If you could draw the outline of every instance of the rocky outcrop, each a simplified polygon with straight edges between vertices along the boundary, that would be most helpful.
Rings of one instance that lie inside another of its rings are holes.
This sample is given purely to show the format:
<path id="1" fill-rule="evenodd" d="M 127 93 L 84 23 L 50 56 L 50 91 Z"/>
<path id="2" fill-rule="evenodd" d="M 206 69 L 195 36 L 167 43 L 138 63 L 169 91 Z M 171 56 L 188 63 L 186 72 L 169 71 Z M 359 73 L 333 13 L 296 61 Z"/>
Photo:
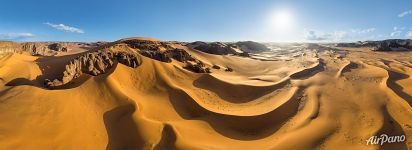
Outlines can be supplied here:
<path id="1" fill-rule="evenodd" d="M 172 60 L 172 58 L 178 61 L 183 62 L 189 61 L 193 61 L 196 59 L 193 57 L 184 50 L 182 49 L 170 49 L 172 50 L 158 51 L 144 50 L 140 50 L 140 53 L 144 56 L 154 59 L 164 62 L 171 62 Z"/>
<path id="2" fill-rule="evenodd" d="M 94 43 L 72 42 L 24 42 L 20 43 L 14 42 L 4 41 L 0 41 L 0 53 L 7 51 L 8 52 L 27 52 L 35 56 L 51 56 L 55 55 L 59 52 L 67 52 L 71 50 L 72 48 L 79 49 L 89 50 L 95 47 L 100 42 Z"/>
<path id="3" fill-rule="evenodd" d="M 253 53 L 271 50 L 269 48 L 264 45 L 263 44 L 251 41 L 238 42 L 234 43 L 227 43 L 215 42 L 209 43 L 198 41 L 196 42 L 190 43 L 185 46 L 187 46 L 200 51 L 212 54 L 221 55 L 226 55 L 231 54 L 240 56 L 245 57 L 249 57 L 249 53 Z"/>
<path id="4" fill-rule="evenodd" d="M 199 73 L 211 73 L 210 68 L 205 66 L 201 61 L 188 61 L 187 60 L 186 65 L 187 66 L 183 67 L 194 72 Z"/>
<path id="5" fill-rule="evenodd" d="M 207 43 L 198 41 L 188 44 L 187 46 L 200 51 L 211 54 L 222 55 L 232 54 L 236 55 L 240 53 L 242 53 L 242 51 L 224 43 L 218 42 Z"/>
<path id="6" fill-rule="evenodd" d="M 229 67 L 228 67 L 224 70 L 227 72 L 233 72 L 233 69 Z"/>
<path id="7" fill-rule="evenodd" d="M 261 52 L 271 50 L 268 47 L 263 44 L 257 42 L 249 41 L 243 41 L 241 42 L 237 42 L 233 44 L 237 46 L 237 47 L 244 52 L 253 53 L 257 52 Z"/>
<path id="8" fill-rule="evenodd" d="M 49 56 L 57 54 L 57 52 L 67 52 L 69 49 L 67 45 L 67 42 L 66 44 L 60 43 L 41 42 L 23 42 L 25 43 L 21 43 L 21 49 L 30 53 L 33 55 Z M 77 45 L 82 43 L 69 43 L 72 44 Z M 65 45 L 67 46 L 62 46 Z"/>
<path id="9" fill-rule="evenodd" d="M 141 50 L 140 53 L 144 56 L 154 59 L 164 62 L 171 62 L 173 58 L 174 59 L 185 64 L 184 68 L 193 72 L 198 73 L 211 73 L 210 68 L 206 66 L 205 66 L 203 62 L 195 58 L 185 51 L 186 50 L 180 49 L 170 49 L 172 50 L 160 51 Z"/>
<path id="10" fill-rule="evenodd" d="M 170 49 L 173 47 L 170 47 L 167 43 L 158 41 L 140 40 L 125 40 L 120 42 L 126 43 L 129 47 L 142 50 L 159 51 L 168 50 L 166 49 Z"/>
<path id="11" fill-rule="evenodd" d="M 412 40 L 405 40 L 396 39 L 392 40 L 386 40 L 378 42 L 376 42 L 375 46 L 373 48 L 374 51 L 412 51 Z"/>
<path id="12" fill-rule="evenodd" d="M 118 62 L 128 66 L 134 68 L 138 67 L 141 63 L 141 59 L 137 54 L 121 52 L 114 52 L 106 50 L 101 50 L 99 51 L 87 53 L 72 60 L 65 66 L 65 70 L 61 79 L 54 79 L 53 81 L 46 79 L 44 83 L 46 87 L 51 88 L 63 85 L 68 83 L 74 79 L 80 77 L 84 73 L 89 74 L 95 76 L 100 75 L 106 73 L 109 69 L 113 67 L 114 63 Z"/>
<path id="13" fill-rule="evenodd" d="M 152 51 L 164 51 L 169 49 L 173 49 L 168 42 L 164 42 L 157 40 L 149 38 L 144 38 L 138 37 L 136 38 L 127 38 L 123 39 L 113 42 L 104 44 L 98 47 L 95 48 L 98 49 L 106 49 L 115 47 L 119 45 L 126 45 L 131 48 L 139 50 Z"/>
<path id="14" fill-rule="evenodd" d="M 6 53 L 10 53 L 21 52 L 20 47 L 21 46 L 17 43 L 9 41 L 0 41 L 0 55 L 2 55 Z"/>
<path id="15" fill-rule="evenodd" d="M 351 43 L 337 43 L 336 46 L 339 47 L 352 47 L 357 48 L 366 47 L 370 48 L 375 51 L 408 51 L 412 50 L 412 40 L 408 39 L 388 39 L 390 40 L 376 41 L 362 41 Z"/>
<path id="16" fill-rule="evenodd" d="M 107 44 L 99 48 L 105 48 L 112 49 L 118 51 L 126 50 L 124 49 L 135 51 L 146 57 L 160 61 L 170 63 L 173 59 L 186 64 L 185 68 L 191 71 L 199 73 L 210 73 L 210 68 L 206 66 L 199 60 L 192 56 L 186 51 L 184 49 L 174 48 L 173 44 L 181 45 L 183 43 L 173 42 L 164 42 L 153 39 L 147 38 L 128 38 L 120 40 L 115 42 Z"/>
<path id="17" fill-rule="evenodd" d="M 21 43 L 21 49 L 24 51 L 31 53 L 33 55 L 38 55 L 47 56 L 55 54 L 54 52 L 49 50 L 48 47 L 48 45 L 44 43 L 30 42 L 24 42 L 26 43 Z"/>
<path id="18" fill-rule="evenodd" d="M 61 43 L 53 43 L 49 45 L 48 44 L 48 48 L 51 50 L 59 51 L 66 52 L 68 51 L 68 49 L 65 45 L 64 47 Z"/>

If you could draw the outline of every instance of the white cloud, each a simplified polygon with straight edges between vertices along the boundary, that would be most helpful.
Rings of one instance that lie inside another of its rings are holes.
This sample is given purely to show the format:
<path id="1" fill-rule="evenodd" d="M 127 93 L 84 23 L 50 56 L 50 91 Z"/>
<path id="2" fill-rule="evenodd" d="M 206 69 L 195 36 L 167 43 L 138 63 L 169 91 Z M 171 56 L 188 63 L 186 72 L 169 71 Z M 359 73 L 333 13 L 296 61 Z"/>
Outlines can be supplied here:
<path id="1" fill-rule="evenodd" d="M 332 33 L 332 36 L 334 41 L 338 41 L 343 39 L 347 36 L 347 32 L 345 31 L 336 31 Z"/>
<path id="2" fill-rule="evenodd" d="M 348 41 L 355 40 L 359 40 L 372 37 L 376 37 L 375 36 L 370 34 L 376 31 L 376 28 L 372 27 L 368 28 L 363 28 L 365 29 L 360 28 L 347 30 L 343 30 L 331 32 L 321 32 L 310 30 L 305 30 L 304 36 L 305 40 L 312 41 L 318 41 L 335 42 Z"/>
<path id="3" fill-rule="evenodd" d="M 412 11 L 410 10 L 408 10 L 403 12 L 397 15 L 399 16 L 397 17 L 401 18 L 412 13 Z"/>
<path id="4" fill-rule="evenodd" d="M 402 31 L 398 31 L 400 30 L 391 32 L 390 36 L 394 37 L 399 36 L 401 35 Z"/>
<path id="5" fill-rule="evenodd" d="M 82 33 L 83 33 L 85 32 L 81 29 L 74 27 L 69 26 L 62 24 L 55 24 L 47 22 L 43 24 L 49 25 L 49 26 L 54 28 L 58 30 L 61 30 L 67 32 Z"/>
<path id="6" fill-rule="evenodd" d="M 401 36 L 402 33 L 405 28 L 403 27 L 400 28 L 395 26 L 393 29 L 393 30 L 390 34 L 390 36 L 395 37 Z"/>
<path id="7" fill-rule="evenodd" d="M 365 34 L 373 32 L 377 29 L 375 28 L 369 28 L 365 29 L 354 29 L 350 30 L 353 32 L 351 33 L 360 34 Z"/>
<path id="8" fill-rule="evenodd" d="M 412 38 L 412 30 L 410 32 L 409 30 L 406 34 L 406 37 Z"/>
<path id="9" fill-rule="evenodd" d="M 0 33 L 0 39 L 5 40 L 18 40 L 27 38 L 34 37 L 35 35 L 31 33 Z"/>
<path id="10" fill-rule="evenodd" d="M 309 31 L 305 32 L 305 38 L 306 40 L 317 41 L 321 41 L 326 40 L 326 38 L 320 35 L 316 35 L 318 34 L 316 32 L 311 30 L 312 31 Z"/>
<path id="11" fill-rule="evenodd" d="M 317 33 L 316 31 L 310 30 L 305 32 L 305 39 L 311 41 L 339 41 L 343 39 L 347 36 L 347 32 L 345 31 L 337 31 L 330 33 Z"/>
<path id="12" fill-rule="evenodd" d="M 408 38 L 412 38 L 412 26 L 411 28 L 410 26 L 409 31 L 406 32 L 405 36 Z"/>

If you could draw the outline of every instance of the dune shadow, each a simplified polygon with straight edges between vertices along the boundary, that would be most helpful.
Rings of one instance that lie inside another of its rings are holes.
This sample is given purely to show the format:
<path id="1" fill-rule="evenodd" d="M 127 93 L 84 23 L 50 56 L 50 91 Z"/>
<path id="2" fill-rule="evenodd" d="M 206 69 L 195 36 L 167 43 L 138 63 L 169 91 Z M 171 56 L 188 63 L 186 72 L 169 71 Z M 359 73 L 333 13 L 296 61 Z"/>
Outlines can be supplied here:
<path id="1" fill-rule="evenodd" d="M 63 72 L 65 71 L 65 66 L 73 59 L 87 52 L 87 51 L 81 53 L 70 55 L 55 57 L 56 56 L 43 56 L 37 59 L 36 58 L 36 63 L 39 67 L 42 73 L 34 79 L 30 80 L 25 78 L 17 78 L 12 80 L 5 84 L 7 86 L 16 86 L 27 85 L 49 90 L 70 89 L 78 87 L 91 78 L 93 76 L 88 74 L 84 73 L 78 77 L 67 83 L 59 86 L 55 86 L 47 88 L 45 84 L 45 79 L 48 79 L 52 81 L 55 79 L 61 80 L 63 76 Z M 106 71 L 106 73 L 97 76 L 107 76 L 113 73 L 119 62 L 114 61 L 113 66 Z"/>
<path id="2" fill-rule="evenodd" d="M 140 135 L 138 130 L 137 125 L 133 118 L 133 114 L 136 110 L 136 105 L 132 103 L 120 106 L 119 106 L 109 111 L 105 112 L 103 116 L 104 122 L 108 136 L 108 143 L 106 148 L 107 150 L 134 149 L 142 149 L 144 145 L 144 141 Z"/>
<path id="3" fill-rule="evenodd" d="M 300 80 L 309 78 L 315 75 L 320 72 L 325 71 L 325 67 L 326 65 L 322 59 L 320 59 L 318 64 L 315 66 L 308 68 L 305 69 L 298 72 L 296 72 L 290 75 L 290 78 L 293 79 L 298 79 Z"/>
<path id="4" fill-rule="evenodd" d="M 180 89 L 176 89 L 170 88 L 168 93 L 170 93 L 169 98 L 172 105 L 178 114 L 183 118 L 189 120 L 201 120 L 206 122 L 217 132 L 222 135 L 233 139 L 247 141 L 261 139 L 267 137 L 271 135 L 277 131 L 292 117 L 297 114 L 298 110 L 299 102 L 299 98 L 302 93 L 302 90 L 298 90 L 294 96 L 284 104 L 275 109 L 268 113 L 260 115 L 252 116 L 237 116 L 222 114 L 214 112 L 207 110 L 201 106 L 191 97 L 184 91 Z"/>
<path id="5" fill-rule="evenodd" d="M 168 124 L 165 124 L 162 131 L 162 135 L 160 140 L 158 144 L 154 147 L 154 150 L 166 150 L 177 149 L 175 145 L 176 139 L 177 139 L 176 134 L 172 126 Z"/>
<path id="6" fill-rule="evenodd" d="M 28 85 L 32 85 L 36 84 L 34 83 L 35 81 L 24 78 L 16 78 L 12 80 L 5 84 L 7 86 L 13 86 Z"/>
<path id="7" fill-rule="evenodd" d="M 387 83 L 387 85 L 390 89 L 403 99 L 407 101 L 410 106 L 412 106 L 412 96 L 407 93 L 403 92 L 404 87 L 403 87 L 396 83 L 396 81 L 410 78 L 410 76 L 406 74 L 404 74 L 389 70 L 387 70 L 389 77 L 386 83 Z"/>
<path id="8" fill-rule="evenodd" d="M 406 135 L 400 124 L 395 120 L 393 118 L 388 112 L 387 108 L 382 108 L 385 109 L 381 112 L 383 112 L 384 119 L 383 124 L 381 128 L 377 133 L 376 135 L 379 136 L 383 134 L 385 134 L 389 136 L 397 136 Z M 380 145 L 380 149 L 385 150 L 406 150 L 408 149 L 407 140 L 403 141 L 405 142 L 398 142 L 390 143 L 386 143 L 381 146 Z"/>
<path id="9" fill-rule="evenodd" d="M 234 103 L 243 103 L 251 101 L 268 94 L 282 88 L 286 86 L 290 83 L 288 80 L 282 81 L 273 85 L 267 86 L 261 86 L 245 85 L 228 83 L 224 81 L 218 79 L 210 75 L 206 74 L 207 75 L 203 75 L 197 79 L 193 82 L 193 86 L 210 91 L 216 94 L 222 99 L 229 102 Z"/>
<path id="10" fill-rule="evenodd" d="M 58 77 L 63 77 L 63 73 L 65 70 L 65 66 L 72 60 L 76 58 L 89 52 L 90 51 L 86 51 L 84 52 L 62 56 L 42 56 L 35 60 L 36 64 L 37 64 L 41 71 L 41 75 L 36 78 L 38 82 L 43 84 L 44 80 L 48 79 L 52 80 Z"/>

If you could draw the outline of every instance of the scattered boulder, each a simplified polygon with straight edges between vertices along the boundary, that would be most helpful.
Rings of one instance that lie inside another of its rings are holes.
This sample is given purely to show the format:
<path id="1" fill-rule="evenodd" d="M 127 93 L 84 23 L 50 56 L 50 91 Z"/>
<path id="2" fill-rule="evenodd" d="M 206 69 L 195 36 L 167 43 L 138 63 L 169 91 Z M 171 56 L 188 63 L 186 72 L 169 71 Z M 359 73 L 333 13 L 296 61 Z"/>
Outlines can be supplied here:
<path id="1" fill-rule="evenodd" d="M 194 72 L 199 73 L 211 73 L 210 68 L 206 67 L 205 66 L 201 61 L 194 62 L 192 61 L 188 61 L 187 60 L 186 65 L 187 66 L 183 67 Z"/>
<path id="2" fill-rule="evenodd" d="M 229 67 L 228 67 L 224 70 L 227 72 L 233 72 L 233 69 Z"/>
<path id="3" fill-rule="evenodd" d="M 244 57 L 250 57 L 249 53 L 247 52 L 241 52 L 243 53 L 239 53 L 238 55 Z"/>
<path id="4" fill-rule="evenodd" d="M 220 66 L 214 65 L 211 67 L 214 69 L 220 69 Z"/>

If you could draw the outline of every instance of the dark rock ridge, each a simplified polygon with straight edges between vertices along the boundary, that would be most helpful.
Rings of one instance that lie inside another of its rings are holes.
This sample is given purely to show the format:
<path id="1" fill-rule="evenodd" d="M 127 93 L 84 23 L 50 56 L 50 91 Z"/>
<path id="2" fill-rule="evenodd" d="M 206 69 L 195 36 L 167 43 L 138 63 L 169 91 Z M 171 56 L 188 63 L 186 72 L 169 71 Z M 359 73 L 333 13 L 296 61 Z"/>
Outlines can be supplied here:
<path id="1" fill-rule="evenodd" d="M 164 62 L 170 63 L 174 59 L 185 64 L 184 68 L 197 73 L 210 73 L 210 68 L 206 66 L 203 62 L 190 55 L 188 52 L 183 49 L 175 48 L 171 45 L 172 43 L 167 42 L 163 42 L 152 39 L 140 38 L 126 38 L 128 39 L 123 39 L 107 45 L 104 47 L 111 48 L 118 48 L 122 49 L 126 48 L 123 45 L 134 49 L 142 55 L 149 58 Z"/>
<path id="2" fill-rule="evenodd" d="M 410 39 L 388 39 L 390 40 L 376 41 L 362 41 L 351 43 L 339 43 L 335 45 L 338 47 L 353 47 L 357 48 L 366 47 L 372 48 L 372 50 L 377 51 L 403 51 L 401 50 L 407 51 L 411 51 L 412 49 L 412 40 Z"/>
<path id="3" fill-rule="evenodd" d="M 266 46 L 263 44 L 257 42 L 249 41 L 244 41 L 240 42 L 237 42 L 233 44 L 237 46 L 244 52 L 252 53 L 255 52 L 269 51 L 270 49 Z"/>
<path id="4" fill-rule="evenodd" d="M 193 57 L 183 49 L 169 49 L 171 50 L 159 51 L 141 50 L 140 49 L 140 53 L 144 56 L 154 59 L 164 62 L 171 62 L 172 60 L 172 58 L 176 60 L 181 62 L 190 61 L 195 61 L 195 58 Z"/>
<path id="5" fill-rule="evenodd" d="M 106 73 L 109 69 L 113 67 L 114 63 L 118 62 L 130 67 L 135 68 L 139 66 L 142 62 L 140 57 L 136 54 L 123 52 L 114 52 L 107 50 L 99 50 L 99 51 L 87 53 L 72 60 L 65 66 L 65 70 L 61 79 L 54 79 L 53 81 L 46 79 L 44 83 L 46 87 L 51 88 L 63 85 L 68 83 L 74 79 L 80 77 L 84 73 L 89 74 L 95 76 L 100 75 Z"/>
<path id="6" fill-rule="evenodd" d="M 212 54 L 221 55 L 226 55 L 231 54 L 245 57 L 249 57 L 249 53 L 252 53 L 266 51 L 271 50 L 264 45 L 263 44 L 251 41 L 238 42 L 234 43 L 229 43 L 215 42 L 209 43 L 198 41 L 196 42 L 190 43 L 185 46 L 204 52 Z"/>
<path id="7" fill-rule="evenodd" d="M 198 41 L 188 44 L 187 46 L 200 51 L 211 54 L 223 55 L 232 54 L 237 54 L 242 53 L 240 50 L 235 47 L 231 46 L 233 45 L 228 45 L 224 43 L 218 42 L 207 43 Z"/>
<path id="8" fill-rule="evenodd" d="M 161 51 L 173 48 L 168 44 L 169 43 L 158 41 L 140 40 L 123 40 L 119 42 L 126 43 L 129 47 L 142 50 L 159 51 Z"/>
<path id="9" fill-rule="evenodd" d="M 153 39 L 141 38 L 125 38 L 127 39 L 123 39 L 113 42 L 104 44 L 96 48 L 99 49 L 104 49 L 116 47 L 123 44 L 131 48 L 140 50 L 153 51 L 162 51 L 173 48 L 168 42 L 164 42 Z"/>
<path id="10" fill-rule="evenodd" d="M 95 43 L 70 42 L 26 42 L 20 43 L 5 41 L 0 41 L 0 53 L 9 52 L 14 52 L 19 53 L 24 52 L 28 52 L 32 55 L 41 56 L 52 56 L 57 54 L 57 52 L 68 52 L 72 48 L 74 47 L 82 49 L 90 49 L 99 45 L 99 42 Z"/>
<path id="11" fill-rule="evenodd" d="M 51 50 L 59 51 L 66 52 L 68 51 L 68 49 L 65 45 L 64 47 L 61 43 L 54 43 L 49 45 L 48 44 L 48 48 Z"/>
<path id="12" fill-rule="evenodd" d="M 144 56 L 154 59 L 164 62 L 168 63 L 172 61 L 172 58 L 180 62 L 185 63 L 185 64 L 184 68 L 194 72 L 197 73 L 210 73 L 210 68 L 206 66 L 205 66 L 203 62 L 195 58 L 185 51 L 186 50 L 180 49 L 170 49 L 172 50 L 161 51 L 157 51 L 141 50 L 140 53 Z"/>

